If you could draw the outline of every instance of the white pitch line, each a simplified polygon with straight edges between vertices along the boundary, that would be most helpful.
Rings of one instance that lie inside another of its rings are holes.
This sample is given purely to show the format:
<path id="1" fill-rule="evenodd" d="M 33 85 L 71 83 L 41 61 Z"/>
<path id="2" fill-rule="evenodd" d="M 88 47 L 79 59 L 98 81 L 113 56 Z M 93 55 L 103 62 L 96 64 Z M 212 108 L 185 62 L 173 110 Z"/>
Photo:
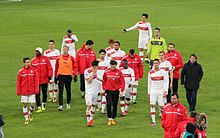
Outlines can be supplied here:
<path id="1" fill-rule="evenodd" d="M 67 11 L 71 10 L 69 11 L 76 10 L 87 10 L 104 9 L 121 8 L 139 7 L 146 7 L 146 5 L 149 7 L 152 6 L 161 6 L 178 5 L 182 5 L 184 4 L 189 5 L 201 3 L 210 3 L 210 2 L 205 0 L 205 1 L 188 2 L 184 2 L 170 3 L 160 3 L 146 4 L 145 6 L 145 4 L 141 4 L 125 5 L 110 6 L 94 7 L 86 7 L 72 8 L 68 8 L 52 9 L 42 9 L 26 10 L 16 10 L 18 11 L 14 10 L 0 11 L 0 13 L 15 13 L 32 12 L 43 12 L 60 11 Z"/>
<path id="2" fill-rule="evenodd" d="M 29 34 L 9 35 L 0 36 L 0 39 L 13 38 L 24 37 L 28 37 L 41 36 L 58 35 L 62 33 L 41 33 L 39 34 Z M 220 24 L 211 24 L 207 25 L 203 24 L 205 25 L 191 25 L 179 26 L 175 26 L 161 27 L 159 28 L 166 29 L 175 29 L 190 28 L 204 27 L 208 27 L 210 28 L 214 27 L 218 26 L 216 27 L 220 26 Z M 103 33 L 113 32 L 117 32 L 121 33 L 122 29 L 117 29 L 119 30 L 103 30 L 89 31 L 75 32 L 75 34 L 82 34 Z"/>

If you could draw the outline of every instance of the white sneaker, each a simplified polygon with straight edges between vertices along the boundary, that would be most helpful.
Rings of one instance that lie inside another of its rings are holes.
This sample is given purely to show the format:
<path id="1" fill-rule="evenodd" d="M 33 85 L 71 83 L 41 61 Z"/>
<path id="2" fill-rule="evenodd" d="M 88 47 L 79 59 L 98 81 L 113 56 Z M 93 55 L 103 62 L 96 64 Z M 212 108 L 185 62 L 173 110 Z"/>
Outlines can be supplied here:
<path id="1" fill-rule="evenodd" d="M 61 105 L 59 105 L 58 110 L 61 111 L 63 110 L 63 106 Z"/>
<path id="2" fill-rule="evenodd" d="M 71 109 L 70 104 L 67 104 L 66 107 L 67 110 Z"/>

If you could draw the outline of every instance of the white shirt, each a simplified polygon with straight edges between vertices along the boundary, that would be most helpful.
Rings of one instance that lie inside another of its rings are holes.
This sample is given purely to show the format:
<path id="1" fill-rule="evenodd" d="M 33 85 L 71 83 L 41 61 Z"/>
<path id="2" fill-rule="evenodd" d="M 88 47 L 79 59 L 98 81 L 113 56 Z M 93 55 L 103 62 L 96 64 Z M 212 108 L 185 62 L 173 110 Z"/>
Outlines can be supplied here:
<path id="1" fill-rule="evenodd" d="M 48 49 L 49 50 L 44 51 L 44 56 L 47 56 L 49 59 L 54 73 L 54 70 L 55 72 L 55 69 L 56 59 L 59 58 L 60 54 L 60 51 L 56 49 L 52 51 Z M 53 76 L 54 74 L 53 72 Z"/>
<path id="2" fill-rule="evenodd" d="M 159 68 L 162 69 L 163 69 L 168 72 L 169 71 L 171 71 L 173 67 L 172 66 L 170 62 L 171 61 L 165 60 L 164 62 L 160 62 Z"/>
<path id="3" fill-rule="evenodd" d="M 97 72 L 97 77 L 102 80 L 103 79 L 103 75 L 105 71 L 109 68 L 110 65 L 110 61 L 109 60 L 105 60 L 97 59 L 99 62 Z"/>
<path id="4" fill-rule="evenodd" d="M 85 82 L 85 88 L 86 94 L 92 94 L 96 95 L 97 93 L 97 96 L 100 89 L 101 85 L 99 81 L 97 79 L 97 74 L 94 75 L 93 78 L 92 82 L 90 84 L 86 81 L 89 79 L 90 79 L 93 73 L 92 70 L 91 71 L 89 67 L 88 70 L 87 68 L 84 72 Z"/>
<path id="5" fill-rule="evenodd" d="M 132 86 L 135 81 L 135 77 L 134 70 L 133 69 L 129 67 L 126 69 L 125 70 L 122 66 L 120 69 L 122 73 L 123 78 L 124 76 L 125 82 L 125 88 L 128 88 L 128 86 L 130 83 Z"/>
<path id="6" fill-rule="evenodd" d="M 115 60 L 117 63 L 117 68 L 119 68 L 122 58 L 125 56 L 125 52 L 119 49 L 120 50 L 115 50 L 112 52 L 110 60 Z"/>
<path id="7" fill-rule="evenodd" d="M 140 21 L 142 22 L 138 22 L 133 26 L 125 30 L 128 31 L 132 31 L 130 30 L 138 29 L 139 31 L 139 37 L 148 37 L 148 35 L 150 40 L 152 37 L 152 31 L 151 24 L 148 22 L 144 22 Z"/>
<path id="8" fill-rule="evenodd" d="M 69 54 L 75 58 L 75 52 L 76 54 L 75 49 L 75 42 L 78 42 L 78 39 L 76 35 L 72 35 L 71 37 L 68 37 L 66 34 L 63 38 L 61 50 L 62 55 L 63 53 L 63 46 L 65 46 L 65 45 L 69 47 Z"/>
<path id="9" fill-rule="evenodd" d="M 149 71 L 148 76 L 148 94 L 163 94 L 165 90 L 166 92 L 167 93 L 168 93 L 168 89 L 169 81 L 168 73 L 163 69 L 159 69 L 158 71 L 152 70 Z"/>

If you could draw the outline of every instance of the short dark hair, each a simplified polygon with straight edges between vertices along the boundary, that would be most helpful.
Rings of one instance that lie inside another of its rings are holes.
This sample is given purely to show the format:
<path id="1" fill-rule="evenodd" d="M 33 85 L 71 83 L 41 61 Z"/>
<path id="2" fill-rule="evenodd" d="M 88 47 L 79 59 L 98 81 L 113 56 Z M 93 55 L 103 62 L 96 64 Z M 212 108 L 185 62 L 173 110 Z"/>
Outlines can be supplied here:
<path id="1" fill-rule="evenodd" d="M 190 117 L 195 118 L 196 118 L 197 114 L 197 112 L 195 111 L 191 111 L 190 113 Z"/>
<path id="2" fill-rule="evenodd" d="M 111 60 L 110 63 L 110 65 L 117 65 L 117 62 L 115 60 Z"/>
<path id="3" fill-rule="evenodd" d="M 175 44 L 171 42 L 167 44 L 169 45 L 167 46 L 172 45 L 174 48 L 175 46 Z"/>
<path id="4" fill-rule="evenodd" d="M 148 14 L 147 13 L 143 13 L 142 16 L 146 16 L 144 17 L 148 18 Z"/>
<path id="5" fill-rule="evenodd" d="M 72 31 L 71 30 L 67 30 L 68 33 L 72 33 Z"/>
<path id="6" fill-rule="evenodd" d="M 157 59 L 152 60 L 154 61 L 158 61 L 159 63 L 159 59 L 155 58 Z"/>
<path id="7" fill-rule="evenodd" d="M 179 95 L 176 93 L 174 93 L 170 96 L 176 96 L 177 98 L 178 99 L 179 99 Z"/>
<path id="8" fill-rule="evenodd" d="M 30 58 L 29 57 L 25 57 L 24 59 L 23 57 L 23 63 L 27 62 L 26 61 L 26 60 L 30 60 Z"/>
<path id="9" fill-rule="evenodd" d="M 193 56 L 194 57 L 197 59 L 197 58 L 196 54 L 191 54 L 189 58 Z"/>
<path id="10" fill-rule="evenodd" d="M 99 54 L 103 52 L 104 53 L 106 54 L 106 51 L 104 49 L 100 49 L 99 52 Z"/>
<path id="11" fill-rule="evenodd" d="M 55 41 L 53 40 L 49 40 L 49 42 L 53 42 L 55 45 Z"/>
<path id="12" fill-rule="evenodd" d="M 93 45 L 95 43 L 91 40 L 87 40 L 86 45 Z"/>
<path id="13" fill-rule="evenodd" d="M 129 61 L 125 58 L 121 61 L 126 62 L 127 62 Z"/>
<path id="14" fill-rule="evenodd" d="M 118 41 L 113 42 L 119 44 L 120 47 L 120 42 Z"/>
<path id="15" fill-rule="evenodd" d="M 159 27 L 155 27 L 154 31 L 155 30 L 158 30 L 160 33 L 160 28 Z"/>
<path id="16" fill-rule="evenodd" d="M 165 52 L 163 51 L 158 52 L 161 53 L 165 54 Z"/>
<path id="17" fill-rule="evenodd" d="M 98 66 L 99 62 L 100 61 L 94 60 L 92 63 L 93 68 L 94 66 Z"/>
<path id="18" fill-rule="evenodd" d="M 130 49 L 129 52 L 132 56 L 133 55 L 135 54 L 135 50 L 134 49 Z"/>

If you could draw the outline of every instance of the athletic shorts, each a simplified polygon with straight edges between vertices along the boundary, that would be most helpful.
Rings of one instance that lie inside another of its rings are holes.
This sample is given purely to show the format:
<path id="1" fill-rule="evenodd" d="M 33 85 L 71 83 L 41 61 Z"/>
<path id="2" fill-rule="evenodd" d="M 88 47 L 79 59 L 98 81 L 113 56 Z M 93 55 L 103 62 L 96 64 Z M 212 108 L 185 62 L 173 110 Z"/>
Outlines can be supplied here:
<path id="1" fill-rule="evenodd" d="M 149 41 L 148 37 L 146 37 L 140 36 L 142 37 L 139 36 L 138 46 L 139 50 L 140 48 L 145 49 L 149 48 L 148 47 L 148 41 Z"/>
<path id="2" fill-rule="evenodd" d="M 21 102 L 24 103 L 35 103 L 36 101 L 35 94 L 31 94 L 33 95 L 25 96 L 21 96 Z"/>
<path id="3" fill-rule="evenodd" d="M 97 105 L 98 95 L 99 94 L 85 94 L 85 99 L 86 105 Z"/>
<path id="4" fill-rule="evenodd" d="M 150 104 L 152 105 L 156 105 L 156 103 L 157 101 L 159 106 L 164 106 L 164 104 L 165 100 L 164 102 L 165 97 L 164 99 L 163 94 L 150 94 Z"/>
<path id="5" fill-rule="evenodd" d="M 130 98 L 131 94 L 131 88 L 125 88 L 125 89 L 121 96 L 120 97 Z"/>

